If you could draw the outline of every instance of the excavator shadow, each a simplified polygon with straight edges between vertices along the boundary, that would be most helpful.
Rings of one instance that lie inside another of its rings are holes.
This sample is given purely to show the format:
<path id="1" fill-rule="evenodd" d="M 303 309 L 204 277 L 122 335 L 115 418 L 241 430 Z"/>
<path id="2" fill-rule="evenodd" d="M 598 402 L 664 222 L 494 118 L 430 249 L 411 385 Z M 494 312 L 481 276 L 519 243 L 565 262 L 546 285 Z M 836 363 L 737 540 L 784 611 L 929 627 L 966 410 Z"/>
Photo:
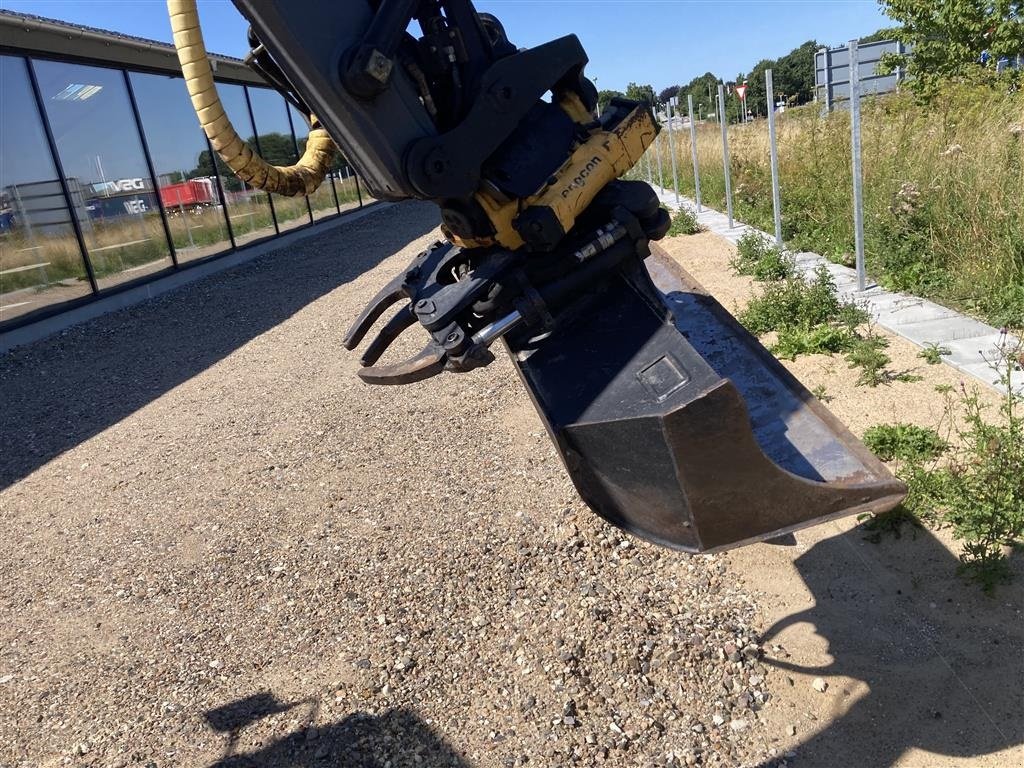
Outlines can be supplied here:
<path id="1" fill-rule="evenodd" d="M 955 576 L 957 560 L 930 532 L 920 529 L 871 544 L 862 526 L 842 534 L 819 541 L 793 562 L 812 597 L 812 606 L 780 619 L 761 636 L 768 664 L 786 672 L 821 676 L 831 681 L 829 691 L 789 707 L 787 690 L 769 706 L 790 723 L 815 732 L 795 746 L 796 758 L 788 763 L 807 768 L 887 768 L 896 765 L 920 768 L 959 765 L 993 767 L 1024 764 L 1024 694 L 1019 684 L 1024 677 L 1024 562 L 1017 556 L 1012 562 L 1016 580 L 987 598 L 976 585 Z M 832 662 L 819 666 L 796 665 L 770 650 L 776 644 L 797 656 L 821 656 L 821 639 Z M 804 718 L 806 709 L 820 705 L 817 723 Z M 788 559 L 785 550 L 777 550 L 768 557 Z M 776 759 L 761 768 L 780 764 Z M 806 677 L 797 686 L 809 685 Z"/>
<path id="2" fill-rule="evenodd" d="M 0 410 L 0 488 L 6 487 L 57 456 L 125 418 L 289 318 L 314 301 L 359 276 L 437 226 L 436 207 L 422 203 L 407 203 L 371 214 L 368 218 L 310 237 L 297 244 L 132 309 L 99 318 L 70 331 L 0 356 L 0 379 L 3 383 L 3 406 Z M 341 355 L 340 335 L 345 318 L 339 318 L 338 337 L 325 339 L 312 354 Z"/>
<path id="3" fill-rule="evenodd" d="M 270 692 L 263 692 L 234 701 L 204 714 L 207 724 L 215 730 L 229 736 L 224 755 L 209 768 L 377 768 L 414 764 L 439 768 L 468 768 L 468 764 L 443 738 L 438 735 L 412 710 L 403 708 L 392 709 L 380 714 L 354 713 L 339 721 L 311 729 L 303 728 L 265 744 L 255 751 L 237 752 L 236 745 L 242 730 L 265 717 L 294 710 L 305 710 L 309 716 L 316 713 L 316 701 L 280 702 Z"/>

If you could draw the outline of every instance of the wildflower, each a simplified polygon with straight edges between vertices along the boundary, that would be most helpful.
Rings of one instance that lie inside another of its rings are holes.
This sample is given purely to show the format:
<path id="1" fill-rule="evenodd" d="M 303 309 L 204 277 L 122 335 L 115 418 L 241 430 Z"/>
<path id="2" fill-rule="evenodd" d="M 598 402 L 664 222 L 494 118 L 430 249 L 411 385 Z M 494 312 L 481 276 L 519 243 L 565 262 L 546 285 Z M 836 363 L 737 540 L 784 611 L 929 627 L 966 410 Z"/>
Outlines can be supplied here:
<path id="1" fill-rule="evenodd" d="M 921 194 L 917 185 L 912 182 L 904 182 L 894 197 L 893 203 L 890 207 L 890 212 L 897 216 L 908 216 L 912 214 L 917 210 Z"/>

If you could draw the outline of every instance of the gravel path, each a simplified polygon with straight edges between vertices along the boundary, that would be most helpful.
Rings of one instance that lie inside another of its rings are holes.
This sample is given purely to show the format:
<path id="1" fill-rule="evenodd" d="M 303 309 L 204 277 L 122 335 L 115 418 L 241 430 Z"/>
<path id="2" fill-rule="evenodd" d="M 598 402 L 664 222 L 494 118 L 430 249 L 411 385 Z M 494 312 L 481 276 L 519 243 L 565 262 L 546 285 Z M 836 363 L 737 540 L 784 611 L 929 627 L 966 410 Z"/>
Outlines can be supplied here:
<path id="1" fill-rule="evenodd" d="M 471 375 L 442 377 L 409 388 L 368 388 L 355 379 L 356 360 L 339 347 L 344 327 L 373 292 L 433 238 L 434 207 L 410 204 L 390 208 L 336 231 L 116 315 L 111 315 L 0 359 L 0 497 L 5 531 L 0 547 L 0 766 L 374 766 L 753 765 L 772 755 L 757 712 L 766 697 L 751 599 L 730 571 L 728 556 L 688 558 L 629 539 L 601 522 L 580 504 L 506 359 Z"/>

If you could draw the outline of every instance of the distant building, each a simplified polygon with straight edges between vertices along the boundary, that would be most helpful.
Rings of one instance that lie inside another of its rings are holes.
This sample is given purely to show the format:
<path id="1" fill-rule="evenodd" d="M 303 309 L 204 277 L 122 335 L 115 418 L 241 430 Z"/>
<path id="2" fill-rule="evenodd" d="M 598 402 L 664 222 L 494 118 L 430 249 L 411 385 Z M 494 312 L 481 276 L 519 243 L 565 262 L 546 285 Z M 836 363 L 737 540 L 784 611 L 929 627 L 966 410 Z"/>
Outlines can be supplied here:
<path id="1" fill-rule="evenodd" d="M 340 162 L 318 191 L 305 198 L 273 198 L 240 182 L 218 161 L 194 114 L 172 45 L 27 15 L 0 11 L 0 206 L 0 332 L 205 261 L 363 205 L 364 194 L 352 170 Z M 273 140 L 275 152 L 296 158 L 309 130 L 305 119 L 239 59 L 215 55 L 211 58 L 224 107 L 243 138 L 258 146 L 261 137 Z"/>

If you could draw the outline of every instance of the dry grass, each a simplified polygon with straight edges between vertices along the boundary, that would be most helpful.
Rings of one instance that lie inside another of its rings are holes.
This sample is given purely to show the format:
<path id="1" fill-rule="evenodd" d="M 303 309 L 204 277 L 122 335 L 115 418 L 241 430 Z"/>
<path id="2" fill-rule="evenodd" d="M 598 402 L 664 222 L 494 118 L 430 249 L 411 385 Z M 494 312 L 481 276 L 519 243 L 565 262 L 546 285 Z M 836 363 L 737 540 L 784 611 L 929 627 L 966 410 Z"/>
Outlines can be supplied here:
<path id="1" fill-rule="evenodd" d="M 907 96 L 895 95 L 863 102 L 863 146 L 865 189 L 866 252 L 870 274 L 889 287 L 930 297 L 982 316 L 996 325 L 1024 326 L 1024 94 L 1002 94 L 983 88 L 949 87 L 929 109 L 917 105 Z M 853 251 L 852 194 L 849 115 L 839 111 L 822 120 L 816 107 L 811 105 L 778 116 L 779 153 L 784 235 L 790 248 L 819 252 L 836 261 L 850 263 Z M 770 171 L 766 121 L 730 127 L 729 136 L 734 204 L 737 215 L 749 224 L 770 230 L 772 226 Z M 698 127 L 698 155 L 703 198 L 708 205 L 725 209 L 725 195 L 720 133 L 717 124 L 708 123 Z M 674 133 L 681 190 L 692 195 L 694 188 L 689 131 Z M 666 134 L 660 141 L 663 186 L 671 187 L 671 158 Z M 635 175 L 645 177 L 647 172 L 638 166 Z"/>

